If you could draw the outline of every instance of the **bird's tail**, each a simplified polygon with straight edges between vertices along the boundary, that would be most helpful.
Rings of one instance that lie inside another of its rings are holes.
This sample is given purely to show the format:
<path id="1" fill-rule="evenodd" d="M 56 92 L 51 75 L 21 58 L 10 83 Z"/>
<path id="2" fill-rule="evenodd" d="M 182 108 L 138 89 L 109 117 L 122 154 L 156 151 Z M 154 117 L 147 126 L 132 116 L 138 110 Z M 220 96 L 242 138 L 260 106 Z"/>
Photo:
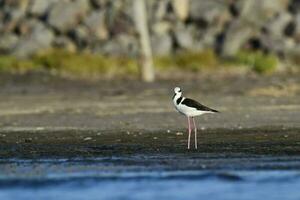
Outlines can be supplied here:
<path id="1" fill-rule="evenodd" d="M 213 113 L 220 113 L 220 111 L 213 109 L 209 110 Z"/>

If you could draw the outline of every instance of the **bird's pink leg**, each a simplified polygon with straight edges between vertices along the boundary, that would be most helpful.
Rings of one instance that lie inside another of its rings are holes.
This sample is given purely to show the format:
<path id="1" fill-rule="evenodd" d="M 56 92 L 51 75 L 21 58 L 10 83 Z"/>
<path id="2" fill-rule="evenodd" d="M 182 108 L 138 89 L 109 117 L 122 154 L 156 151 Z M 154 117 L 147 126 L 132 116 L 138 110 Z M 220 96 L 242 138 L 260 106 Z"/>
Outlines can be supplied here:
<path id="1" fill-rule="evenodd" d="M 190 119 L 188 116 L 188 135 L 189 133 L 188 138 L 188 149 L 190 149 L 190 144 L 191 132 Z"/>
<path id="2" fill-rule="evenodd" d="M 192 117 L 194 126 L 195 136 L 195 149 L 197 149 L 197 128 L 195 122 L 194 117 L 193 118 Z"/>

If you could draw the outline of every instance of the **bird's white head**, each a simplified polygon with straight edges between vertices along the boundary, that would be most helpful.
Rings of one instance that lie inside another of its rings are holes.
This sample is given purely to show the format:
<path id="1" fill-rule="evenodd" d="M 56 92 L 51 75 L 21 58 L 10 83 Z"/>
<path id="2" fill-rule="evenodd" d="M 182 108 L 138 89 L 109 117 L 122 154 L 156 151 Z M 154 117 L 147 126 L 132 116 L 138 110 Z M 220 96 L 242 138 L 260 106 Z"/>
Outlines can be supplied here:
<path id="1" fill-rule="evenodd" d="M 175 87 L 174 90 L 175 94 L 181 94 L 182 92 L 180 88 L 179 87 Z"/>

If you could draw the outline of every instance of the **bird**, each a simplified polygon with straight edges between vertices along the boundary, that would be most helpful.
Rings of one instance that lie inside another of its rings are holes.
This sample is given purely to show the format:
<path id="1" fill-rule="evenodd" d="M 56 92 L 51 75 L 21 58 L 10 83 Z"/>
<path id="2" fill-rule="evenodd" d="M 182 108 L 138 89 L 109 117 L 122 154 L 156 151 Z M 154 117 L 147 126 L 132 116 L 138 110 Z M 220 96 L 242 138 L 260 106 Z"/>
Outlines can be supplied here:
<path id="1" fill-rule="evenodd" d="M 194 127 L 195 137 L 195 149 L 197 149 L 197 129 L 194 117 L 209 113 L 218 113 L 220 112 L 216 110 L 203 105 L 200 103 L 192 99 L 184 97 L 182 91 L 180 87 L 175 87 L 174 90 L 174 94 L 172 99 L 175 107 L 178 112 L 186 116 L 188 120 L 188 143 L 187 148 L 190 149 L 191 134 L 192 130 L 191 126 L 192 126 L 190 118 L 192 118 Z"/>

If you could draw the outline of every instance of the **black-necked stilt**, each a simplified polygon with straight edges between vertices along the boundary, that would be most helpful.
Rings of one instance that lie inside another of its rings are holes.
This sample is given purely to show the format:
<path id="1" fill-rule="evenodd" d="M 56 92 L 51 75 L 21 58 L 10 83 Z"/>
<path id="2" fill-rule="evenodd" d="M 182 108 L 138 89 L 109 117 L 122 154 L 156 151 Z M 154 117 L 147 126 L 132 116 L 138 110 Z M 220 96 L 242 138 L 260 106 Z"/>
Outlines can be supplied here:
<path id="1" fill-rule="evenodd" d="M 210 113 L 217 113 L 218 111 L 207 107 L 192 99 L 186 98 L 182 96 L 182 92 L 180 88 L 175 86 L 174 91 L 175 93 L 173 97 L 173 102 L 177 111 L 187 116 L 188 120 L 188 149 L 190 149 L 190 145 L 191 131 L 192 131 L 191 127 L 190 118 L 192 118 L 194 126 L 195 136 L 195 149 L 197 149 L 197 129 L 194 118 L 195 116 L 199 116 L 203 114 Z"/>

